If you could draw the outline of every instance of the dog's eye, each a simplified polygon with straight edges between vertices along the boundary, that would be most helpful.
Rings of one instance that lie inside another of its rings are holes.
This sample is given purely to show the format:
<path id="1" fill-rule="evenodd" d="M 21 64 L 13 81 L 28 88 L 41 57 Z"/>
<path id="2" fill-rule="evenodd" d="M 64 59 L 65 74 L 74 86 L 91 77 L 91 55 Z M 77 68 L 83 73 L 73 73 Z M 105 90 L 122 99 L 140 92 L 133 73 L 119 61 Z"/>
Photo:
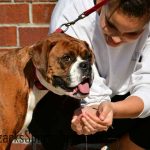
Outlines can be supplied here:
<path id="1" fill-rule="evenodd" d="M 62 61 L 65 62 L 70 62 L 71 61 L 71 57 L 69 55 L 65 55 L 62 57 Z"/>

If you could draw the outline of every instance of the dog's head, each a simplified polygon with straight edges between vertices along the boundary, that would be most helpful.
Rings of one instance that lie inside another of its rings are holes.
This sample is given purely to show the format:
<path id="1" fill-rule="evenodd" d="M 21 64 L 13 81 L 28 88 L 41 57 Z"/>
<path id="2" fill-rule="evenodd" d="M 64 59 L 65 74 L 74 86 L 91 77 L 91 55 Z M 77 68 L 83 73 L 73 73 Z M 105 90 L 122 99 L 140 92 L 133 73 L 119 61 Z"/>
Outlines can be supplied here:
<path id="1" fill-rule="evenodd" d="M 31 47 L 32 51 L 32 58 L 34 65 L 36 69 L 37 76 L 42 84 L 48 89 L 53 92 L 60 95 L 68 95 L 75 98 L 80 99 L 86 97 L 89 93 L 89 89 L 92 83 L 93 78 L 92 63 L 93 65 L 94 56 L 91 49 L 89 47 L 87 43 L 78 39 L 76 39 L 70 36 L 63 33 L 53 33 L 47 38 L 46 39 L 35 44 Z"/>

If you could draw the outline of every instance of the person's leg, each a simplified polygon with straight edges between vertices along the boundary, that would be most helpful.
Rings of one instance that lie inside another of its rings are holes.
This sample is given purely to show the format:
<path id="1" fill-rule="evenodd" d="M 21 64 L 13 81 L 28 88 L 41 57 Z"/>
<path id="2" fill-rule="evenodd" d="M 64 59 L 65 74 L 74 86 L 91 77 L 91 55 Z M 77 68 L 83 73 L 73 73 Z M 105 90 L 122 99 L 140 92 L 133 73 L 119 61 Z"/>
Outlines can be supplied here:
<path id="1" fill-rule="evenodd" d="M 119 129 L 118 130 L 116 133 L 116 130 L 114 134 L 122 133 L 119 131 L 123 130 L 119 127 L 126 125 L 130 127 L 124 130 L 127 131 L 123 133 L 125 134 L 120 134 L 119 138 L 114 142 L 111 145 L 111 149 L 114 150 L 139 150 L 150 149 L 150 141 L 149 143 L 150 135 L 150 117 L 146 117 L 148 118 L 139 119 L 141 118 L 133 119 L 125 119 L 125 120 L 124 124 L 123 121 L 124 119 L 120 120 L 116 120 L 114 124 L 115 124 L 115 128 Z M 122 99 L 122 96 L 120 97 L 117 96 L 113 98 L 112 101 L 117 101 L 125 98 L 124 96 Z M 128 94 L 127 95 L 128 97 Z"/>
<path id="2" fill-rule="evenodd" d="M 129 136 L 130 135 L 126 134 L 124 135 L 120 138 L 119 138 L 114 142 L 110 144 L 110 148 L 108 149 L 113 150 L 143 150 L 145 149 L 137 145 L 133 142 L 131 141 Z"/>
<path id="3" fill-rule="evenodd" d="M 71 119 L 74 111 L 78 106 L 79 108 L 79 100 L 76 100 L 72 98 L 65 96 L 59 96 L 55 94 L 51 93 L 48 93 L 37 105 L 37 107 L 35 108 L 32 120 L 29 126 L 29 130 L 32 134 L 32 135 L 41 140 L 42 144 L 46 150 L 51 150 L 49 149 L 56 150 L 67 150 L 67 147 L 69 143 L 70 137 L 70 136 L 72 133 L 72 131 L 70 127 Z"/>
<path id="4" fill-rule="evenodd" d="M 150 139 L 149 141 L 150 137 L 150 117 L 146 117 L 148 118 L 137 119 L 136 123 L 134 127 L 129 133 L 130 140 L 134 143 L 140 147 L 144 148 L 145 149 L 150 149 Z"/>
<path id="5" fill-rule="evenodd" d="M 148 118 L 140 119 L 120 119 L 115 120 L 114 125 L 114 129 L 108 131 L 107 136 L 109 140 L 110 136 L 111 138 L 115 138 L 116 136 L 116 140 L 110 144 L 110 150 L 139 150 L 150 149 L 150 143 L 149 141 L 150 137 L 150 117 L 146 117 Z"/>
<path id="6" fill-rule="evenodd" d="M 150 135 L 150 117 L 146 117 L 148 118 L 139 119 L 141 118 L 133 119 L 127 119 L 123 124 L 121 123 L 124 119 L 118 120 L 116 121 L 115 125 L 119 132 L 115 132 L 115 133 L 119 133 L 121 130 L 119 129 L 120 127 L 126 125 L 130 127 L 128 129 L 127 127 L 126 133 L 121 135 L 121 133 L 117 141 L 111 144 L 111 149 L 114 150 L 133 150 L 139 150 L 150 149 L 150 141 L 149 143 Z M 121 95 L 120 97 L 117 96 L 113 98 L 112 101 L 116 101 L 126 98 L 124 96 L 122 99 Z M 125 96 L 129 96 L 127 95 L 129 94 L 125 95 Z"/>
<path id="7" fill-rule="evenodd" d="M 129 134 L 126 134 L 124 135 L 114 143 L 112 144 L 110 149 L 113 150 L 143 150 L 145 149 L 141 147 L 136 144 L 132 141 L 131 140 L 129 136 Z"/>

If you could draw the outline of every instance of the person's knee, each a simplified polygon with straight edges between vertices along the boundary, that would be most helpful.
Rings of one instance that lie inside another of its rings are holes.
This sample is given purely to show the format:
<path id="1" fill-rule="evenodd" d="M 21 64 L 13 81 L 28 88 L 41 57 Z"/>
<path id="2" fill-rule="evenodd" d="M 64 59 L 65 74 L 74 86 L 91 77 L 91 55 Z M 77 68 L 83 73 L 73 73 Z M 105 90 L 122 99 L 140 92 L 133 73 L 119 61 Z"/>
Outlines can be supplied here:
<path id="1" fill-rule="evenodd" d="M 121 137 L 117 139 L 119 140 L 117 140 L 113 143 L 110 145 L 110 149 L 113 150 L 117 150 L 115 149 L 120 150 L 144 150 L 144 149 L 135 143 L 130 139 L 129 134 L 126 134 Z"/>
<path id="2" fill-rule="evenodd" d="M 130 136 L 130 139 L 131 141 L 140 147 L 144 149 L 150 149 L 150 142 L 149 142 L 149 139 L 150 137 L 149 137 L 146 135 L 143 136 L 141 135 L 141 137 L 139 137 L 138 135 L 137 136 Z M 137 133 L 138 134 L 138 133 Z"/>
<path id="3" fill-rule="evenodd" d="M 129 135 L 132 142 L 141 147 L 145 149 L 150 149 L 150 141 L 149 143 L 150 135 L 150 117 L 146 117 L 148 118 L 140 119 L 139 120 L 136 125 L 132 131 L 131 130 Z"/>

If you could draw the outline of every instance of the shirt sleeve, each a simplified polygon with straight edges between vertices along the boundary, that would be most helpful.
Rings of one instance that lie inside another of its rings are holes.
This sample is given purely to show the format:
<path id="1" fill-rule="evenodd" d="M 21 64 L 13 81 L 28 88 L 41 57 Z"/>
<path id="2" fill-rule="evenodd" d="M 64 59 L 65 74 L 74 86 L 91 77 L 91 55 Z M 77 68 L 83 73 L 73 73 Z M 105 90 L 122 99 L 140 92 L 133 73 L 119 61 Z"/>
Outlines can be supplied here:
<path id="1" fill-rule="evenodd" d="M 141 62 L 138 62 L 135 72 L 132 74 L 131 83 L 131 95 L 140 97 L 143 100 L 144 104 L 144 108 L 140 115 L 137 117 L 142 118 L 144 118 L 148 116 L 150 116 L 150 37 L 149 37 L 146 42 L 146 45 L 144 46 L 144 50 L 143 50 Z"/>
<path id="2" fill-rule="evenodd" d="M 74 12 L 71 13 L 73 14 L 69 15 L 70 11 L 70 10 L 73 6 L 71 5 L 73 5 L 73 1 L 67 0 L 59 0 L 56 5 L 52 13 L 50 21 L 49 31 L 48 35 L 49 34 L 53 32 L 55 32 L 55 30 L 59 28 L 62 24 L 67 23 L 71 21 L 72 21 L 77 18 L 77 16 L 79 15 Z M 76 35 L 72 29 L 71 26 L 70 26 L 67 31 L 66 33 L 70 35 L 71 36 L 76 37 Z M 67 29 L 65 28 L 67 27 L 62 27 L 63 30 Z M 73 11 L 75 10 L 71 10 Z"/>
<path id="3" fill-rule="evenodd" d="M 99 104 L 104 101 L 111 101 L 110 96 L 112 93 L 112 92 L 105 84 L 105 79 L 100 77 L 95 65 L 93 65 L 93 69 L 94 75 L 93 83 L 91 87 L 89 95 L 85 98 L 86 99 L 81 100 L 81 105 L 88 105 Z"/>

